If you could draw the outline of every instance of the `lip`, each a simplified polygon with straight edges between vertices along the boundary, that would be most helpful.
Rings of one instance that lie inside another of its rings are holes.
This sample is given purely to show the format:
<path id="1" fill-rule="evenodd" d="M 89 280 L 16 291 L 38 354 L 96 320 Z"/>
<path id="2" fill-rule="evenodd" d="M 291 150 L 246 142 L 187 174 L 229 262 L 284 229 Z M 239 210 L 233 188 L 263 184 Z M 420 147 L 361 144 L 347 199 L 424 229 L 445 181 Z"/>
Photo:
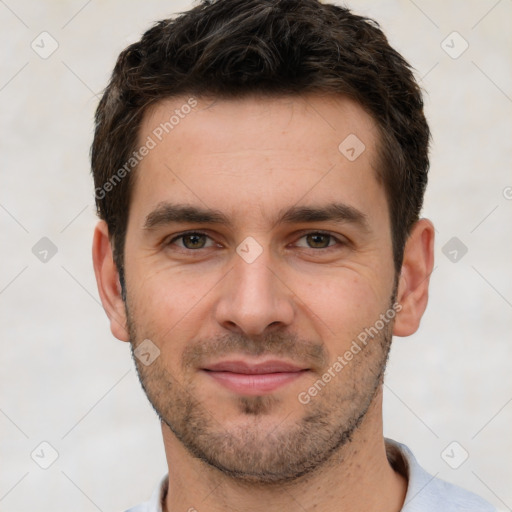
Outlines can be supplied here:
<path id="1" fill-rule="evenodd" d="M 252 363 L 241 360 L 228 360 L 212 364 L 204 368 L 205 370 L 212 371 L 228 372 L 252 375 L 258 374 L 281 373 L 295 372 L 307 369 L 285 361 L 275 360 L 270 360 Z"/>
<path id="2" fill-rule="evenodd" d="M 253 396 L 271 393 L 281 387 L 294 381 L 302 376 L 310 370 L 285 361 L 273 360 L 251 363 L 240 360 L 228 360 L 209 365 L 201 370 L 208 376 L 224 387 L 236 393 Z"/>

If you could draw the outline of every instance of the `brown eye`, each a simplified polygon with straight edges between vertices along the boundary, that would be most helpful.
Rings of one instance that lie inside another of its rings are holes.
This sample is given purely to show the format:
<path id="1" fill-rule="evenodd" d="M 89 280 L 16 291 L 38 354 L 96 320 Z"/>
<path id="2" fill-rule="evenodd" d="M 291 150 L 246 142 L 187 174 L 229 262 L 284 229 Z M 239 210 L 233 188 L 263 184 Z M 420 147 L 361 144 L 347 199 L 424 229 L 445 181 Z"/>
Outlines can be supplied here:
<path id="1" fill-rule="evenodd" d="M 194 250 L 205 248 L 212 246 L 212 241 L 208 235 L 198 232 L 188 232 L 180 235 L 176 237 L 169 242 L 169 245 L 177 245 L 183 249 Z"/>
<path id="2" fill-rule="evenodd" d="M 312 233 L 305 236 L 308 246 L 312 248 L 319 249 L 326 248 L 331 245 L 332 236 L 327 234 L 319 233 Z"/>
<path id="3" fill-rule="evenodd" d="M 187 249 L 199 249 L 204 247 L 206 243 L 206 236 L 201 234 L 190 234 L 182 236 L 183 244 Z"/>

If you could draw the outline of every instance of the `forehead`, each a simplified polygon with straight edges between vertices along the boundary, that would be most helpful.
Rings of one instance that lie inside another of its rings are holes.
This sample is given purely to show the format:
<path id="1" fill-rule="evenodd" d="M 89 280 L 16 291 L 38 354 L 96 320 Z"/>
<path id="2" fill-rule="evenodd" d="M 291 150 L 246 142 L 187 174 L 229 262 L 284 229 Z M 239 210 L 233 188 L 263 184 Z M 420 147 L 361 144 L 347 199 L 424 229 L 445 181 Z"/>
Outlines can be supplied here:
<path id="1" fill-rule="evenodd" d="M 205 145 L 215 137 L 215 144 L 230 143 L 235 132 L 240 149 L 252 149 L 262 150 L 280 147 L 284 149 L 291 144 L 295 150 L 300 152 L 302 147 L 295 146 L 296 140 L 308 141 L 318 146 L 321 140 L 310 137 L 315 133 L 322 136 L 324 145 L 336 149 L 343 136 L 352 134 L 368 139 L 364 142 L 369 150 L 378 136 L 375 121 L 358 103 L 344 96 L 310 94 L 299 96 L 269 96 L 253 95 L 235 99 L 199 98 L 192 96 L 183 96 L 161 100 L 146 110 L 139 132 L 139 138 L 149 134 L 159 143 L 175 141 L 179 138 L 181 142 L 193 142 L 197 147 Z M 277 134 L 282 136 L 277 140 L 273 137 Z M 304 149 L 308 149 L 308 143 Z"/>
<path id="2" fill-rule="evenodd" d="M 281 208 L 284 203 L 318 203 L 319 197 L 334 202 L 341 197 L 357 206 L 359 196 L 382 200 L 384 193 L 376 179 L 376 171 L 378 131 L 375 122 L 356 102 L 344 97 L 309 95 L 294 97 L 249 97 L 228 100 L 182 97 L 163 100 L 151 107 L 144 116 L 139 133 L 139 146 L 146 144 L 152 146 L 137 168 L 133 195 L 134 201 L 155 205 L 170 198 L 226 209 L 258 204 L 266 206 L 259 209 L 259 215 L 264 216 L 269 208 Z"/>

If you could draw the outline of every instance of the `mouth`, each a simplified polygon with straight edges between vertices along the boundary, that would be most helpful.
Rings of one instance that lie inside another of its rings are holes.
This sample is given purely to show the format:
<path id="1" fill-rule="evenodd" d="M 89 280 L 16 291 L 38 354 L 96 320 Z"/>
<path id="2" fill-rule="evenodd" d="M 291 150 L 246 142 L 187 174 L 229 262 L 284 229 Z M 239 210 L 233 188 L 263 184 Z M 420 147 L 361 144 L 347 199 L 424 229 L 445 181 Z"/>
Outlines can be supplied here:
<path id="1" fill-rule="evenodd" d="M 301 367 L 285 361 L 275 360 L 270 360 L 251 363 L 240 360 L 228 360 L 209 365 L 201 370 L 205 375 L 224 387 L 236 393 L 251 396 L 266 394 L 270 393 L 296 380 L 309 372 L 309 368 Z"/>

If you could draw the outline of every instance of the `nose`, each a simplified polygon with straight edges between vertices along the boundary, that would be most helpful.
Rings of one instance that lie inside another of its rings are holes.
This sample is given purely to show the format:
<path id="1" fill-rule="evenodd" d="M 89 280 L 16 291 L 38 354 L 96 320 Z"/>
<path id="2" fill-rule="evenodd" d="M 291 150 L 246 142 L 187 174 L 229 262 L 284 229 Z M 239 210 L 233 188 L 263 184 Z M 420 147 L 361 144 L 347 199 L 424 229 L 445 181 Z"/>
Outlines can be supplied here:
<path id="1" fill-rule="evenodd" d="M 262 254 L 254 261 L 249 263 L 236 255 L 233 269 L 229 273 L 223 282 L 215 313 L 217 322 L 228 330 L 249 336 L 258 336 L 271 329 L 276 330 L 290 325 L 294 319 L 293 292 L 286 286 L 284 276 L 280 276 L 278 269 L 270 261 L 268 250 L 264 250 Z"/>

